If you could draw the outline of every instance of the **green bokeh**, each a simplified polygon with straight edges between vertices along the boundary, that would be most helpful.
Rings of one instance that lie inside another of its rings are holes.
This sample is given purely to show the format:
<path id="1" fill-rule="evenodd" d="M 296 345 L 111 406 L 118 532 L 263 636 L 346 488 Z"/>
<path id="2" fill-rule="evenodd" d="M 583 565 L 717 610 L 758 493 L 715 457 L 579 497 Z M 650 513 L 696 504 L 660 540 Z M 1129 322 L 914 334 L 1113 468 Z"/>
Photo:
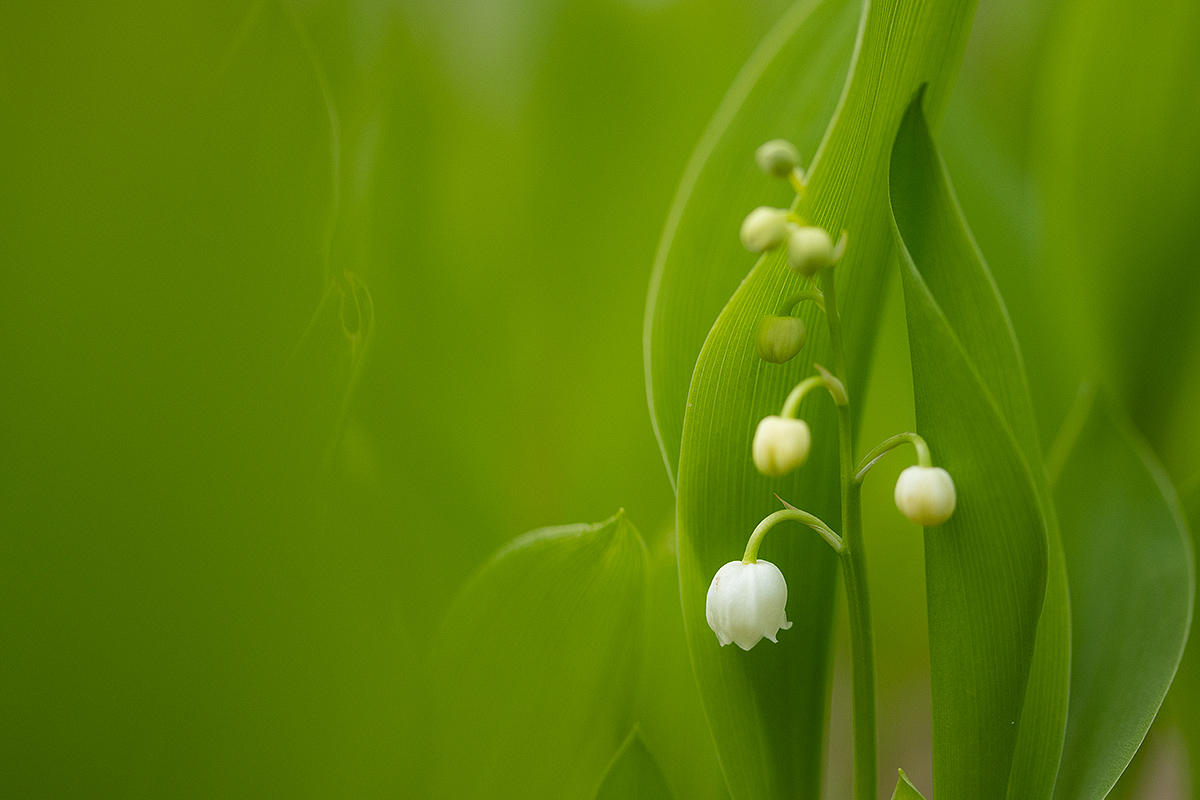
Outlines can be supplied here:
<path id="1" fill-rule="evenodd" d="M 669 525 L 673 498 L 648 418 L 642 368 L 642 317 L 651 264 L 670 201 L 688 157 L 729 83 L 787 0 L 458 0 L 51 4 L 15 0 L 0 5 L 0 795 L 16 797 L 407 797 L 427 695 L 422 672 L 430 642 L 454 595 L 496 547 L 533 527 L 604 519 L 622 505 L 643 532 Z M 1179 481 L 1200 470 L 1200 359 L 1195 246 L 1186 235 L 1198 203 L 1193 173 L 1182 170 L 1164 195 L 1162 141 L 1182 152 L 1199 138 L 1196 121 L 1137 105 L 1139 49 L 1109 48 L 1115 64 L 1093 74 L 1074 124 L 1047 115 L 1045 97 L 1076 84 L 1047 82 L 1044 70 L 1079 36 L 1070 29 L 1081 1 L 981 0 L 969 52 L 943 128 L 943 149 L 964 209 L 1007 302 L 1024 349 L 1044 439 L 1052 437 L 1082 375 L 1102 371 Z M 871 476 L 864 513 L 875 570 L 883 774 L 900 765 L 928 792 L 928 663 L 920 535 L 890 505 L 897 460 Z M 1171 236 L 1159 235 L 1152 275 L 1123 303 L 1132 256 L 1094 259 L 1095 292 L 1072 300 L 1078 269 L 1047 260 L 1043 189 L 1053 130 L 1101 143 L 1083 151 L 1099 163 L 1156 147 L 1149 171 L 1120 171 L 1121 210 L 1170 207 Z M 892 285 L 862 432 L 866 442 L 913 425 L 902 306 Z M 670 780 L 686 766 L 659 718 L 642 735 Z M 681 684 L 667 705 L 695 726 L 695 688 Z M 1195 15 L 1163 2 L 1185 19 L 1175 49 L 1195 58 Z M 1102 121 L 1115 112 L 1143 116 L 1105 140 Z"/>

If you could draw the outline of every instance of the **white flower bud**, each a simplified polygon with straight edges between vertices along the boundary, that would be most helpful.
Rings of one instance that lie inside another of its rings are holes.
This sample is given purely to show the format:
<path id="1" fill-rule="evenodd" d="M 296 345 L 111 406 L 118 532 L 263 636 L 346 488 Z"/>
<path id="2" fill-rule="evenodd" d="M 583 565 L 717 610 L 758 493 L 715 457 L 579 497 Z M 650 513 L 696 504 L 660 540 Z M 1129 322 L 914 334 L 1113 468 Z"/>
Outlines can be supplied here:
<path id="1" fill-rule="evenodd" d="M 742 244 L 751 252 L 760 253 L 773 248 L 782 243 L 788 232 L 787 212 L 782 209 L 760 206 L 748 214 L 739 230 Z"/>
<path id="2" fill-rule="evenodd" d="M 783 575 L 775 565 L 766 561 L 758 560 L 749 564 L 738 561 L 728 562 L 716 573 L 707 594 L 706 611 L 707 620 L 722 646 L 734 643 L 747 651 L 764 636 L 775 643 L 778 630 L 791 628 L 791 624 L 786 618 L 787 585 Z"/>
<path id="3" fill-rule="evenodd" d="M 899 510 L 911 521 L 926 527 L 942 524 L 952 516 L 956 503 L 956 494 L 953 481 L 947 470 L 937 467 L 910 466 L 901 473 L 895 486 L 894 499 Z"/>
<path id="4" fill-rule="evenodd" d="M 764 360 L 773 363 L 782 364 L 794 357 L 803 346 L 806 340 L 806 327 L 799 317 L 768 315 L 763 317 L 756 331 L 755 342 L 757 355 Z"/>
<path id="5" fill-rule="evenodd" d="M 811 434 L 808 426 L 803 420 L 771 415 L 762 419 L 757 427 L 752 446 L 752 454 L 754 463 L 759 472 L 770 477 L 779 477 L 788 473 L 802 465 L 807 458 L 811 442 Z"/>
<path id="6" fill-rule="evenodd" d="M 790 142 L 784 139 L 774 139 L 763 144 L 756 150 L 755 157 L 756 162 L 761 171 L 769 176 L 780 178 L 787 178 L 800 163 L 800 155 L 796 147 Z"/>
<path id="7" fill-rule="evenodd" d="M 819 272 L 833 265 L 841 256 L 840 247 L 836 249 L 828 232 L 821 228 L 809 226 L 803 227 L 795 226 L 787 233 L 787 255 L 789 267 L 801 275 L 811 278 Z"/>

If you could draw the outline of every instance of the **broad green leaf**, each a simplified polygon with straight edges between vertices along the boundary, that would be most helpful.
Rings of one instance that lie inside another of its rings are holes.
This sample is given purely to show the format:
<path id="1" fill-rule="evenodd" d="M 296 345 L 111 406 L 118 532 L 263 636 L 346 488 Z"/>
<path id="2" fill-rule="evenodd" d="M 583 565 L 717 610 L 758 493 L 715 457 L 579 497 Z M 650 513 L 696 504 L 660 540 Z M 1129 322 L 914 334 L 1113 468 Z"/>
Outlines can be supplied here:
<path id="1" fill-rule="evenodd" d="M 649 559 L 649 601 L 647 605 L 641 672 L 634 714 L 642 740 L 653 753 L 675 795 L 690 800 L 725 800 L 728 794 L 692 670 L 683 624 L 674 531 L 672 527 L 647 540 Z"/>
<path id="2" fill-rule="evenodd" d="M 1169 466 L 1178 465 L 1186 475 L 1200 466 L 1190 441 L 1171 436 L 1171 416 L 1194 416 L 1196 407 L 1177 407 L 1175 396 L 1189 370 L 1188 345 L 1195 340 L 1200 299 L 1200 243 L 1195 234 L 1195 220 L 1200 213 L 1200 65 L 1200 4 L 1187 0 L 1130 3 L 1119 0 L 1063 0 L 1046 40 L 1046 54 L 1031 142 L 1045 220 L 1044 264 L 1057 281 L 1052 301 L 1064 323 L 1060 336 L 1077 339 L 1092 371 L 1105 376 L 1120 402 Z"/>
<path id="3" fill-rule="evenodd" d="M 813 361 L 831 364 L 828 332 L 810 307 L 803 314 L 810 333 L 806 348 L 788 365 L 765 364 L 753 352 L 753 332 L 760 319 L 800 285 L 777 251 L 761 259 L 718 317 L 700 353 L 690 387 L 681 447 L 677 502 L 680 575 L 686 631 L 701 694 L 732 798 L 817 797 L 820 785 L 836 563 L 833 554 L 812 532 L 780 528 L 764 545 L 761 556 L 779 565 L 789 583 L 788 614 L 794 625 L 773 644 L 765 641 L 749 652 L 719 646 L 705 619 L 705 593 L 718 567 L 739 556 L 754 525 L 778 506 L 774 491 L 839 528 L 836 421 L 828 398 L 814 396 L 800 408 L 815 437 L 808 465 L 786 479 L 768 479 L 758 474 L 750 460 L 750 441 L 759 418 L 778 411 L 790 387 L 810 373 Z M 929 83 L 934 108 L 944 103 L 965 39 L 973 4 L 967 1 L 937 8 L 907 0 L 872 3 L 860 28 L 858 57 L 839 110 L 811 169 L 803 214 L 829 230 L 847 230 L 851 245 L 836 271 L 847 356 L 848 392 L 860 408 L 892 244 L 887 212 L 886 171 L 891 142 L 910 97 L 920 84 Z"/>
<path id="4" fill-rule="evenodd" d="M 911 783 L 902 769 L 898 773 L 897 783 L 891 800 L 924 800 L 923 796 Z"/>
<path id="5" fill-rule="evenodd" d="M 640 647 L 647 570 L 645 547 L 637 531 L 619 514 L 602 523 L 551 528 L 528 533 L 501 550 L 464 589 L 452 606 L 435 642 L 429 668 L 435 706 L 426 763 L 429 798 L 586 798 L 592 796 L 608 762 L 629 729 Z"/>
<path id="6" fill-rule="evenodd" d="M 929 441 L 936 462 L 952 473 L 958 490 L 959 506 L 949 522 L 925 533 L 933 702 L 935 795 L 954 797 L 1049 797 L 1061 745 L 1069 654 L 1069 620 L 1061 551 L 1046 493 L 1037 435 L 1018 352 L 1002 304 L 963 221 L 921 111 L 920 98 L 915 99 L 896 138 L 890 171 L 892 211 L 900 247 L 919 432 Z"/>
<path id="7" fill-rule="evenodd" d="M 737 76 L 693 154 L 676 195 L 656 257 L 645 317 L 645 371 L 652 418 L 671 480 L 675 483 L 688 389 L 699 352 L 716 317 L 755 261 L 743 248 L 736 234 L 744 215 L 759 205 L 787 205 L 793 195 L 787 185 L 759 173 L 752 156 L 756 147 L 769 139 L 786 136 L 798 146 L 806 163 L 817 149 L 845 82 L 861 6 L 852 0 L 798 0 L 772 29 Z"/>
<path id="8" fill-rule="evenodd" d="M 1072 665 L 1068 722 L 1055 796 L 1064 800 L 1099 800 L 1107 795 L 1138 749 L 1165 696 L 1180 660 L 1190 623 L 1193 589 L 1191 544 L 1175 494 L 1160 465 L 1103 400 L 1085 390 L 1063 429 L 1051 468 L 1061 467 L 1054 488 L 1071 588 L 1072 628 Z"/>
<path id="9" fill-rule="evenodd" d="M 637 727 L 630 733 L 613 759 L 595 796 L 595 800 L 672 800 L 673 796 L 659 766 L 641 738 Z"/>

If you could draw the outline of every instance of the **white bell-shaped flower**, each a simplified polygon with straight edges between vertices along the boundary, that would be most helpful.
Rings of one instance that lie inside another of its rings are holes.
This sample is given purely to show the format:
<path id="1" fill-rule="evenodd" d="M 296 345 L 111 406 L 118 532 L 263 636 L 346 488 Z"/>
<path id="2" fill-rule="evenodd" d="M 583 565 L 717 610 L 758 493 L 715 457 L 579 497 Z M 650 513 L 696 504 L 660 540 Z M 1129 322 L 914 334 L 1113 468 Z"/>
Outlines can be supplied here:
<path id="1" fill-rule="evenodd" d="M 939 467 L 925 467 L 917 465 L 904 469 L 896 482 L 894 497 L 898 509 L 911 521 L 926 527 L 942 524 L 952 516 L 956 503 L 956 494 L 953 480 L 947 471 Z"/>
<path id="2" fill-rule="evenodd" d="M 822 228 L 810 226 L 793 226 L 787 233 L 787 256 L 789 267 L 799 274 L 810 278 L 839 261 L 844 249 L 842 243 L 835 247 L 829 233 Z"/>
<path id="3" fill-rule="evenodd" d="M 734 643 L 747 651 L 764 636 L 775 643 L 778 630 L 791 628 L 791 624 L 786 618 L 787 585 L 783 575 L 775 565 L 766 561 L 758 560 L 751 563 L 735 561 L 726 564 L 716 573 L 707 594 L 706 611 L 707 620 L 722 646 Z"/>
<path id="4" fill-rule="evenodd" d="M 783 242 L 788 232 L 787 210 L 761 206 L 748 213 L 740 230 L 740 239 L 747 250 L 758 253 L 774 248 Z"/>
<path id="5" fill-rule="evenodd" d="M 757 148 L 755 155 L 756 163 L 762 172 L 772 177 L 787 178 L 799 164 L 800 158 L 799 150 L 789 141 L 784 139 L 775 139 L 767 142 Z"/>
<path id="6" fill-rule="evenodd" d="M 788 473 L 802 465 L 807 458 L 811 443 L 811 435 L 808 425 L 802 420 L 774 415 L 770 415 L 762 419 L 757 427 L 752 446 L 752 455 L 754 463 L 759 472 L 770 477 L 779 477 Z"/>

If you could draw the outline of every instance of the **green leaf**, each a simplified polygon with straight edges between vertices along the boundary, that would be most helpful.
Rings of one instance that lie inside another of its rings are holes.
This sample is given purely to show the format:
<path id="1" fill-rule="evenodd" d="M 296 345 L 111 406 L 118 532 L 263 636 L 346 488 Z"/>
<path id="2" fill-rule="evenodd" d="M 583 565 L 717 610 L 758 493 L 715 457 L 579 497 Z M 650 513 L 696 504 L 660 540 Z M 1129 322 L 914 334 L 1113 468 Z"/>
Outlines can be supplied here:
<path id="1" fill-rule="evenodd" d="M 1053 490 L 1059 513 L 1071 589 L 1073 655 L 1068 723 L 1055 797 L 1064 800 L 1099 800 L 1108 794 L 1137 751 L 1166 694 L 1181 657 L 1190 622 L 1194 587 L 1191 545 L 1175 494 L 1160 465 L 1104 400 L 1085 389 L 1065 425 L 1051 463 L 1062 467 Z"/>
<path id="2" fill-rule="evenodd" d="M 1200 751 L 1200 643 L 1200 637 L 1189 637 L 1177 674 L 1171 687 L 1167 702 L 1180 726 L 1189 751 L 1194 754 Z M 1184 481 L 1179 486 L 1179 498 L 1190 533 L 1193 553 L 1196 548 L 1195 532 L 1200 526 L 1200 474 L 1196 474 Z M 1200 795 L 1200 782 L 1195 779 L 1195 768 L 1193 768 L 1193 797 Z M 1194 626 L 1196 617 L 1193 613 L 1192 621 Z"/>
<path id="3" fill-rule="evenodd" d="M 902 769 L 900 769 L 896 786 L 891 800 L 924 800 L 923 796 L 911 783 Z"/>
<path id="4" fill-rule="evenodd" d="M 672 800 L 673 796 L 659 766 L 641 738 L 639 731 L 635 726 L 612 761 L 594 800 Z"/>
<path id="5" fill-rule="evenodd" d="M 935 796 L 1045 798 L 1052 792 L 1064 721 L 1069 658 L 1069 619 L 1061 550 L 1046 490 L 1038 441 L 1019 356 L 1003 306 L 962 219 L 916 97 L 896 138 L 890 175 L 895 230 L 902 252 L 902 267 L 919 429 L 929 442 L 936 462 L 952 473 L 960 503 L 951 521 L 925 533 L 933 703 Z"/>
<path id="6" fill-rule="evenodd" d="M 726 800 L 728 794 L 696 684 L 684 632 L 674 532 L 673 527 L 646 541 L 649 554 L 649 601 L 647 605 L 641 672 L 635 711 L 640 737 L 653 753 L 675 795 L 690 800 Z"/>
<path id="7" fill-rule="evenodd" d="M 638 533 L 620 513 L 603 523 L 549 528 L 524 535 L 500 551 L 466 587 L 453 604 L 436 639 L 430 664 L 431 690 L 436 703 L 427 759 L 429 797 L 589 798 L 629 727 L 639 657 L 647 572 L 645 547 Z M 436 570 L 436 560 L 425 565 Z"/>
<path id="8" fill-rule="evenodd" d="M 1089 369 L 1104 376 L 1118 401 L 1168 463 L 1196 469 L 1191 441 L 1171 435 L 1171 412 L 1180 402 L 1181 377 L 1196 369 L 1188 360 L 1188 344 L 1196 340 L 1196 309 L 1200 303 L 1200 252 L 1194 224 L 1200 212 L 1200 106 L 1193 102 L 1200 88 L 1200 6 L 1187 0 L 1135 4 L 1116 0 L 1061 0 L 1054 24 L 1044 37 L 1046 54 L 1031 147 L 1045 218 L 1044 257 L 1055 315 L 1064 321 L 1060 335 L 1076 340 Z M 1140 265 L 1131 280 L 1130 264 Z"/>
<path id="9" fill-rule="evenodd" d="M 790 388 L 809 373 L 812 362 L 831 363 L 828 331 L 811 306 L 803 312 L 810 333 L 808 345 L 786 365 L 767 364 L 754 355 L 753 338 L 758 321 L 799 287 L 799 279 L 785 266 L 782 252 L 762 257 L 721 313 L 701 350 L 689 390 L 680 457 L 677 499 L 680 575 L 685 621 L 692 661 L 732 798 L 816 797 L 820 789 L 836 564 L 833 553 L 809 530 L 780 530 L 767 541 L 760 554 L 780 567 L 789 583 L 788 614 L 794 625 L 773 644 L 765 641 L 749 652 L 720 647 L 705 619 L 705 595 L 718 567 L 740 556 L 752 527 L 777 507 L 774 491 L 839 527 L 839 505 L 836 420 L 827 397 L 812 396 L 799 410 L 814 432 L 809 464 L 786 479 L 768 479 L 757 473 L 750 460 L 751 439 L 759 418 L 779 410 Z M 963 48 L 973 4 L 968 1 L 938 8 L 908 0 L 872 3 L 863 24 L 857 62 L 838 113 L 809 172 L 809 187 L 800 213 L 831 231 L 848 230 L 851 244 L 837 274 L 850 395 L 860 409 L 892 246 L 887 210 L 886 171 L 892 138 L 914 90 L 928 81 L 935 108 L 945 100 Z"/>
<path id="10" fill-rule="evenodd" d="M 736 233 L 745 214 L 759 205 L 787 205 L 793 195 L 784 182 L 763 176 L 752 159 L 756 147 L 771 138 L 786 137 L 795 143 L 805 159 L 814 154 L 836 106 L 849 66 L 861 5 L 851 0 L 798 0 L 777 23 L 739 73 L 693 153 L 672 206 L 655 261 L 645 319 L 645 369 L 651 415 L 671 480 L 675 483 L 688 390 L 696 361 L 710 327 L 755 260 L 741 245 Z"/>

